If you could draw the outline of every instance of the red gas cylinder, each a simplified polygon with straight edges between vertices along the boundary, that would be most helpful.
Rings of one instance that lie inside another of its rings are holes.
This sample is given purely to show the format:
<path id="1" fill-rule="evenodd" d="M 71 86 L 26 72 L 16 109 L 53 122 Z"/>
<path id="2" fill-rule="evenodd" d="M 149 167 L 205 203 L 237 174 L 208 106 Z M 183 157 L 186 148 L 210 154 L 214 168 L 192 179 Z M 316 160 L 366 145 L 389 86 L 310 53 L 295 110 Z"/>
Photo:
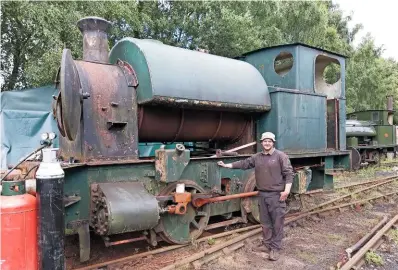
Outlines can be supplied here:
<path id="1" fill-rule="evenodd" d="M 36 197 L 29 194 L 25 194 L 25 185 L 24 181 L 3 181 L 0 203 L 1 228 L 0 270 L 35 270 L 38 268 L 37 259 L 37 214 Z"/>

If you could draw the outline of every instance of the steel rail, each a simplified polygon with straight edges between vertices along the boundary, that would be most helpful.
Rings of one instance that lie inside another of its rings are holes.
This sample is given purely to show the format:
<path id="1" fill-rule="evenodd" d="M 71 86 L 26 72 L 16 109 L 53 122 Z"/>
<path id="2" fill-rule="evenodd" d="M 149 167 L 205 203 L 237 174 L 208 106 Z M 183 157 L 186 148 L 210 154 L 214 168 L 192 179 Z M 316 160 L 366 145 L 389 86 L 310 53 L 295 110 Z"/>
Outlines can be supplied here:
<path id="1" fill-rule="evenodd" d="M 345 250 L 349 259 L 351 259 L 353 253 L 360 249 L 366 242 L 368 242 L 371 237 L 373 237 L 376 232 L 383 226 L 387 223 L 388 219 L 387 215 L 386 217 L 385 215 L 382 220 L 374 227 L 372 228 L 370 232 L 369 232 L 356 243 Z"/>
<path id="2" fill-rule="evenodd" d="M 140 253 L 125 257 L 105 262 L 87 266 L 79 268 L 75 268 L 75 270 L 91 270 L 105 267 L 116 264 L 130 261 L 136 259 L 149 256 L 151 255 L 155 255 L 161 253 L 170 251 L 181 248 L 187 246 L 187 244 L 185 245 L 174 245 L 142 253 Z"/>
<path id="3" fill-rule="evenodd" d="M 339 189 L 351 188 L 353 187 L 365 185 L 369 184 L 376 183 L 386 180 L 392 179 L 398 177 L 398 175 L 394 175 L 394 176 L 385 177 L 374 180 L 365 181 L 361 182 L 357 182 L 353 184 L 338 186 L 337 186 L 333 189 Z"/>
<path id="4" fill-rule="evenodd" d="M 129 256 L 96 264 L 83 267 L 74 269 L 77 270 L 88 270 L 95 269 L 112 265 L 129 261 L 140 258 L 158 254 L 166 252 L 185 247 L 188 245 L 174 245 L 165 247 L 142 253 L 136 254 Z M 258 228 L 262 225 L 255 225 L 228 231 L 213 235 L 200 238 L 193 242 L 198 243 L 206 241 L 210 239 L 215 239 L 227 236 L 236 233 L 238 233 Z"/>
<path id="5" fill-rule="evenodd" d="M 231 246 L 223 248 L 222 250 L 205 256 L 202 258 L 192 263 L 195 270 L 196 269 L 200 269 L 203 264 L 209 263 L 209 262 L 218 258 L 224 255 L 228 255 L 240 248 L 244 247 L 244 243 L 240 242 L 236 243 L 231 245 Z"/>
<path id="6" fill-rule="evenodd" d="M 361 268 L 366 262 L 364 258 L 361 259 L 357 262 L 355 266 L 352 267 L 352 269 L 357 270 L 361 269 Z M 380 239 L 369 249 L 373 250 L 377 250 L 383 242 L 384 242 L 382 238 Z"/>
<path id="7" fill-rule="evenodd" d="M 391 180 L 386 180 L 384 181 L 370 186 L 356 191 L 339 197 L 325 202 L 310 209 L 305 211 L 293 214 L 291 215 L 293 216 L 297 216 L 302 214 L 311 212 L 315 211 L 320 208 L 324 207 L 331 204 L 336 203 L 336 202 L 346 198 L 351 197 L 356 194 L 375 188 L 392 182 L 398 180 L 398 176 L 393 176 L 395 177 L 388 178 Z"/>
<path id="8" fill-rule="evenodd" d="M 357 264 L 371 247 L 375 245 L 380 238 L 398 221 L 398 215 L 394 217 L 383 227 L 362 247 L 346 264 L 345 263 L 341 269 L 342 270 L 349 270 Z"/>
<path id="9" fill-rule="evenodd" d="M 370 198 L 352 202 L 335 206 L 333 207 L 326 208 L 311 212 L 306 212 L 299 215 L 290 215 L 286 217 L 287 222 L 292 222 L 301 219 L 305 217 L 311 216 L 311 215 L 338 209 L 357 204 L 361 204 L 370 201 L 386 197 L 393 195 L 398 194 L 398 190 L 396 191 L 381 195 Z"/>
<path id="10" fill-rule="evenodd" d="M 191 263 L 204 257 L 207 255 L 211 254 L 231 245 L 242 241 L 249 237 L 253 236 L 262 232 L 262 228 L 258 228 L 251 231 L 234 238 L 223 243 L 221 243 L 205 250 L 198 253 L 196 253 L 179 261 L 175 263 L 162 268 L 160 269 L 163 270 L 170 270 L 175 269 L 184 265 L 187 264 Z"/>

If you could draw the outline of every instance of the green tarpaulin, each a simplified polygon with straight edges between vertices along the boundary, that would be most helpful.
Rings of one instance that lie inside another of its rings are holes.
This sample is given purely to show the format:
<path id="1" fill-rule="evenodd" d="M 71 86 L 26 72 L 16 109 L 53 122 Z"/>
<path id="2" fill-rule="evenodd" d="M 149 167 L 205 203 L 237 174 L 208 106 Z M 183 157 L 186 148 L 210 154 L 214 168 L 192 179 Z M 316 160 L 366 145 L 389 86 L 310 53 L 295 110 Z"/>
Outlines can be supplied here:
<path id="1" fill-rule="evenodd" d="M 42 88 L 1 92 L 0 126 L 1 130 L 0 136 L 1 146 L 1 169 L 6 169 L 7 166 L 14 165 L 22 158 L 38 147 L 40 146 L 40 135 L 45 132 L 57 132 L 57 126 L 52 114 L 52 96 L 57 94 L 58 90 L 51 86 L 41 87 Z M 58 147 L 58 140 L 55 140 L 55 147 Z"/>
<path id="2" fill-rule="evenodd" d="M 53 95 L 57 95 L 58 91 L 53 85 L 40 88 L 2 92 L 0 97 L 1 99 L 0 124 L 1 130 L 0 136 L 1 148 L 1 169 L 5 169 L 9 166 L 14 165 L 21 159 L 40 146 L 40 135 L 45 132 L 54 132 L 59 136 L 58 129 L 52 113 L 52 107 Z M 155 151 L 163 144 L 159 143 L 146 143 L 139 145 L 139 153 L 140 157 L 155 156 Z M 175 148 L 175 144 L 169 144 L 164 147 L 170 149 Z M 58 137 L 54 143 L 54 147 L 58 147 Z"/>

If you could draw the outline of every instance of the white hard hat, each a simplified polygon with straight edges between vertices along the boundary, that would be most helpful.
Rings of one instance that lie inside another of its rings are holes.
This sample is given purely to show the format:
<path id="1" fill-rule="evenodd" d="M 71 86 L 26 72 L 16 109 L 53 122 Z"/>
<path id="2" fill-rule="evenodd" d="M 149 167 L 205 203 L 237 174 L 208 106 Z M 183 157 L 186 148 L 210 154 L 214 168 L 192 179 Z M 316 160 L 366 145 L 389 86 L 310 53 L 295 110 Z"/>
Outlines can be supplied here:
<path id="1" fill-rule="evenodd" d="M 275 135 L 273 133 L 269 132 L 266 132 L 262 133 L 262 135 L 260 141 L 263 141 L 265 139 L 271 139 L 274 143 L 275 141 Z"/>

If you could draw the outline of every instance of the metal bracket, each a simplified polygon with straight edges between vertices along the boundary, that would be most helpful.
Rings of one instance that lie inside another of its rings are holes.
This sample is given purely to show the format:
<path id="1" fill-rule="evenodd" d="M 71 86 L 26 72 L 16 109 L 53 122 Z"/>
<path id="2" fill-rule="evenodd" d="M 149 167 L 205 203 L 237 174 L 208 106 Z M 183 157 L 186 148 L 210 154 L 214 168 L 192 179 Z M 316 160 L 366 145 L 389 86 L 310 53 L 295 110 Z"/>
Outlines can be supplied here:
<path id="1" fill-rule="evenodd" d="M 64 207 L 68 207 L 80 201 L 81 199 L 81 197 L 79 196 L 69 196 L 65 197 L 63 201 L 64 201 Z"/>
<path id="2" fill-rule="evenodd" d="M 126 62 L 119 59 L 116 62 L 116 64 L 120 67 L 121 67 L 127 81 L 128 86 L 131 87 L 137 88 L 139 84 L 137 75 L 136 75 L 135 71 L 131 65 Z"/>

